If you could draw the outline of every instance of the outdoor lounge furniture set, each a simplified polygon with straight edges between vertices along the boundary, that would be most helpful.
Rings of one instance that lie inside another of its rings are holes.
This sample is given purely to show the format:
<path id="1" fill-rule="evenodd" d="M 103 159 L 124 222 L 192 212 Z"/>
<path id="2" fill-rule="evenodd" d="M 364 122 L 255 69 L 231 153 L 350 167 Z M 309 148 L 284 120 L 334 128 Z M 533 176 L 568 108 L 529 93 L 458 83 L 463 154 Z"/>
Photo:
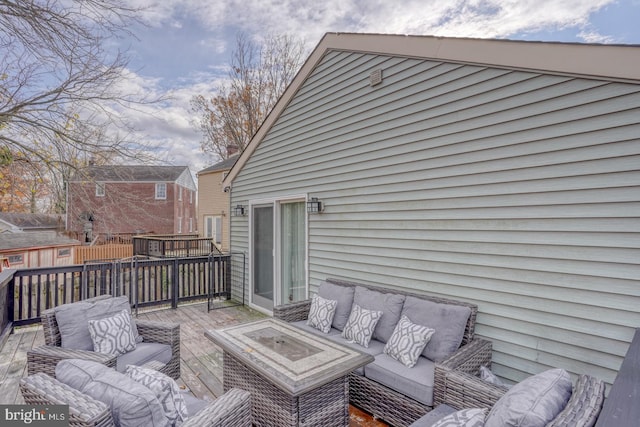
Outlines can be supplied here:
<path id="1" fill-rule="evenodd" d="M 386 289 L 329 278 L 319 288 L 313 299 L 274 308 L 274 317 L 290 322 L 302 329 L 373 355 L 375 360 L 349 375 L 349 401 L 394 426 L 431 427 L 458 426 L 488 427 L 545 425 L 549 427 L 589 427 L 594 426 L 603 404 L 605 386 L 603 381 L 587 375 L 580 376 L 573 387 L 569 374 L 561 369 L 553 369 L 528 378 L 510 389 L 501 384 L 497 385 L 479 377 L 481 369 L 486 372 L 491 363 L 491 342 L 473 337 L 477 307 L 473 304 Z M 367 324 L 373 324 L 368 345 L 349 329 L 355 320 L 367 332 Z M 423 349 L 415 361 L 416 348 Z M 377 323 L 370 319 L 381 313 Z M 406 358 L 413 351 L 413 356 Z"/>

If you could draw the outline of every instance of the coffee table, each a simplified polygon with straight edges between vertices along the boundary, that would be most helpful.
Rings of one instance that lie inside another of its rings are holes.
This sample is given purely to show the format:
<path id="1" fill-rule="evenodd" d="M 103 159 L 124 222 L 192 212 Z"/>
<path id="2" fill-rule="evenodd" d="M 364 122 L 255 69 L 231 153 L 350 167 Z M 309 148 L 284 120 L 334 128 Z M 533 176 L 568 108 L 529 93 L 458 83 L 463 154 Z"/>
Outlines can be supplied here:
<path id="1" fill-rule="evenodd" d="M 236 386 L 252 393 L 253 423 L 258 426 L 349 426 L 349 394 L 348 377 L 350 372 L 374 360 L 373 356 L 367 354 L 305 331 L 290 324 L 276 319 L 266 319 L 258 321 L 205 332 L 205 336 L 221 347 L 223 351 L 223 386 L 225 391 Z"/>

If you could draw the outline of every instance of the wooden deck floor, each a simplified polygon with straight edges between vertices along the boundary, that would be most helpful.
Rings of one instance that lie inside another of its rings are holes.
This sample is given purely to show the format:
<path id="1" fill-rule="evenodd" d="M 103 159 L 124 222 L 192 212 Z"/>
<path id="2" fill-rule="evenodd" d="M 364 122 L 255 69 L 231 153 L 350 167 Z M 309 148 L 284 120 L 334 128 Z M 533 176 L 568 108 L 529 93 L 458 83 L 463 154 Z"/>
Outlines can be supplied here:
<path id="1" fill-rule="evenodd" d="M 206 304 L 183 305 L 178 310 L 164 309 L 138 313 L 139 317 L 151 320 L 181 323 L 181 378 L 178 384 L 187 388 L 200 399 L 212 400 L 223 393 L 222 380 L 222 354 L 219 348 L 203 336 L 206 329 L 217 329 L 227 326 L 259 319 L 266 316 L 245 306 L 226 308 L 207 312 Z M 18 328 L 10 335 L 0 351 L 0 404 L 20 404 L 24 403 L 18 387 L 19 381 L 26 373 L 26 353 L 30 348 L 45 344 L 41 327 L 33 327 Z M 382 427 L 387 425 L 372 419 L 369 415 L 351 407 L 351 420 L 350 427 Z"/>

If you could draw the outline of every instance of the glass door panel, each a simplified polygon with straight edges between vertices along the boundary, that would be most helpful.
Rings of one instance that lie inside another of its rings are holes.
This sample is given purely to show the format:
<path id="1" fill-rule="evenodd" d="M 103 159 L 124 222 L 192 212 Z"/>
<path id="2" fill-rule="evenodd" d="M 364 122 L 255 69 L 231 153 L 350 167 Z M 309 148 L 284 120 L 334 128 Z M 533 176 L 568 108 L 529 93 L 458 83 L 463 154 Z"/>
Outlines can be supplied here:
<path id="1" fill-rule="evenodd" d="M 305 202 L 281 203 L 280 259 L 281 297 L 283 304 L 300 301 L 306 298 L 305 237 Z"/>
<path id="2" fill-rule="evenodd" d="M 274 280 L 274 226 L 273 217 L 274 213 L 273 206 L 258 206 L 252 208 L 252 274 L 252 302 L 257 305 L 270 311 L 273 309 Z"/>

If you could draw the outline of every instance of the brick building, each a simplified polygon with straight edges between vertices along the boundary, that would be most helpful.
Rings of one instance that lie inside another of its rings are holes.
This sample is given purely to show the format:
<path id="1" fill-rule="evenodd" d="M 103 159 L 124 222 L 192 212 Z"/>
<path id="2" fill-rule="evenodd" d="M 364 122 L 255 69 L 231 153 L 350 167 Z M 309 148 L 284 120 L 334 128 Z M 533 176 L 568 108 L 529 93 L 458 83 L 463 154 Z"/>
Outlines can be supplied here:
<path id="1" fill-rule="evenodd" d="M 196 186 L 188 166 L 152 166 L 140 165 L 128 166 L 118 165 L 116 166 L 91 166 L 79 172 L 67 183 L 67 217 L 66 230 L 82 237 L 84 241 L 90 241 L 100 234 L 106 236 L 119 234 L 140 233 L 173 234 L 197 233 L 196 206 L 197 201 Z"/>

